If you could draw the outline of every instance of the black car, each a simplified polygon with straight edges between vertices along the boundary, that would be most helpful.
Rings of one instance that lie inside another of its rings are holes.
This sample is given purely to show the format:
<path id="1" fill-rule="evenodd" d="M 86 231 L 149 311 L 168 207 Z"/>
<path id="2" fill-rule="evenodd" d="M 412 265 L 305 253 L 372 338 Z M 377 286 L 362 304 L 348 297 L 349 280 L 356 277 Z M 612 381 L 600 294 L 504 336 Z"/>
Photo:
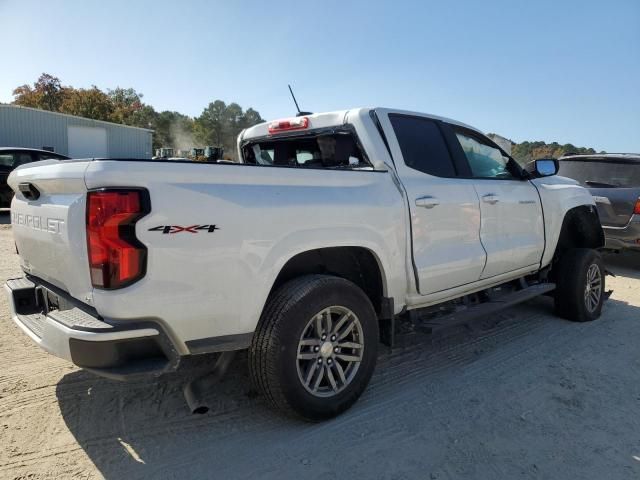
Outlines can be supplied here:
<path id="1" fill-rule="evenodd" d="M 7 179 L 11 171 L 15 168 L 23 164 L 42 160 L 53 159 L 60 160 L 69 159 L 69 157 L 49 151 L 28 148 L 0 147 L 0 208 L 9 208 L 13 193 L 7 183 Z"/>
<path id="2" fill-rule="evenodd" d="M 560 158 L 559 174 L 577 180 L 580 184 L 589 189 L 595 200 L 600 218 L 606 237 L 606 247 L 615 250 L 634 249 L 640 252 L 640 154 L 601 154 L 599 155 L 568 155 Z"/>

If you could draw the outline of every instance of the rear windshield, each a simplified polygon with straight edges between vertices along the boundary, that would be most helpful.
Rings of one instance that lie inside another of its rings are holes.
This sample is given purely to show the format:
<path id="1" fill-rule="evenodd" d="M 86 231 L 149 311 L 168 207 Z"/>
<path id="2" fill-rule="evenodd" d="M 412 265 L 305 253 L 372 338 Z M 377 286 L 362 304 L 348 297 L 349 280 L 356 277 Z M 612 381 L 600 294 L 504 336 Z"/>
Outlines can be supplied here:
<path id="1" fill-rule="evenodd" d="M 358 169 L 371 167 L 362 150 L 351 132 L 333 132 L 321 133 L 303 136 L 277 139 L 271 138 L 250 141 L 242 146 L 243 163 L 266 166 L 279 166 L 313 168 L 327 168 Z"/>
<path id="2" fill-rule="evenodd" d="M 581 161 L 561 160 L 560 163 L 559 175 L 571 178 L 580 182 L 583 186 L 590 187 L 616 187 L 621 188 L 640 187 L 640 163 L 636 164 L 595 161 Z"/>

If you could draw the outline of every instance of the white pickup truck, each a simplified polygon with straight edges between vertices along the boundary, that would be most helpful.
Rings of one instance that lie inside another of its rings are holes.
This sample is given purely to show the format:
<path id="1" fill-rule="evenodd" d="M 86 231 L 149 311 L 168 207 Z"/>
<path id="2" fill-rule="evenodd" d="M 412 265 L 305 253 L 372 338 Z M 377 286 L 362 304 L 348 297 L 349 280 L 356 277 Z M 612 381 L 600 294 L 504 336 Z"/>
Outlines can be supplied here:
<path id="1" fill-rule="evenodd" d="M 360 109 L 302 116 L 257 125 L 242 132 L 238 139 L 239 164 L 96 159 L 40 162 L 18 167 L 8 179 L 15 194 L 11 209 L 14 236 L 25 277 L 7 281 L 14 321 L 43 349 L 98 374 L 123 379 L 175 370 L 184 356 L 248 349 L 252 382 L 271 404 L 313 420 L 331 417 L 349 408 L 366 388 L 374 369 L 379 341 L 392 342 L 394 319 L 401 315 L 432 331 L 545 293 L 554 297 L 558 315 L 577 322 L 598 319 L 605 296 L 605 270 L 597 250 L 605 241 L 592 196 L 574 181 L 556 176 L 556 160 L 540 160 L 525 170 L 478 130 L 457 121 L 419 113 L 381 108 Z"/>

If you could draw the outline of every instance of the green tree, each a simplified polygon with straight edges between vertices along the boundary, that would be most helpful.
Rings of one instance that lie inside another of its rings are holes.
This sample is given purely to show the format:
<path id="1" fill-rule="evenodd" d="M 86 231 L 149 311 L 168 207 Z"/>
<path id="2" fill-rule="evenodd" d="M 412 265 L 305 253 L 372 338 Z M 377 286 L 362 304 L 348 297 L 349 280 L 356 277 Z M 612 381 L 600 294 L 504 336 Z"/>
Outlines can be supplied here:
<path id="1" fill-rule="evenodd" d="M 208 105 L 199 117 L 195 121 L 195 130 L 196 140 L 205 145 L 213 145 L 217 146 L 223 144 L 224 134 L 224 128 L 226 105 L 222 100 L 216 100 Z"/>
<path id="2" fill-rule="evenodd" d="M 201 146 L 210 145 L 223 147 L 227 158 L 235 159 L 236 155 L 236 140 L 239 133 L 244 129 L 254 125 L 263 121 L 259 113 L 250 107 L 245 113 L 240 105 L 236 103 L 227 104 L 220 100 L 216 100 L 208 105 L 204 110 L 200 116 L 195 119 L 194 126 L 194 137 Z"/>
<path id="3" fill-rule="evenodd" d="M 135 123 L 140 121 L 137 115 L 145 106 L 142 100 L 143 95 L 132 88 L 124 88 L 118 87 L 115 89 L 108 89 L 107 94 L 113 106 L 112 121 L 116 123 L 139 126 Z"/>
<path id="4" fill-rule="evenodd" d="M 252 108 L 248 108 L 245 112 L 242 119 L 242 128 L 248 128 L 264 121 L 258 112 Z"/>
<path id="5" fill-rule="evenodd" d="M 194 123 L 193 119 L 178 112 L 164 111 L 157 114 L 153 127 L 155 131 L 154 138 L 154 148 L 167 147 L 182 149 L 192 148 L 197 145 L 194 139 Z"/>

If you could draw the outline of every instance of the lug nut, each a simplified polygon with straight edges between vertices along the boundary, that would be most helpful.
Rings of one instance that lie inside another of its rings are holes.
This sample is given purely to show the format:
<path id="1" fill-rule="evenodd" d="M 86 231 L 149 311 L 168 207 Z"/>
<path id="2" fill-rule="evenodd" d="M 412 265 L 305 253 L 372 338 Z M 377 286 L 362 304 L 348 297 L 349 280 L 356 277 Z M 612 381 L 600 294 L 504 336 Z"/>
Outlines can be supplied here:
<path id="1" fill-rule="evenodd" d="M 322 358 L 319 358 L 318 360 L 318 364 L 322 364 Z"/>
<path id="2" fill-rule="evenodd" d="M 315 346 L 314 348 L 314 352 L 318 352 L 320 349 L 320 347 L 319 346 Z"/>
<path id="3" fill-rule="evenodd" d="M 333 343 L 336 339 L 336 335 L 332 335 L 334 336 L 331 336 L 331 340 Z"/>
<path id="4" fill-rule="evenodd" d="M 332 359 L 329 358 L 327 361 L 327 362 L 330 366 L 332 363 Z"/>
<path id="5" fill-rule="evenodd" d="M 335 353 L 339 353 L 340 352 L 340 348 L 339 347 L 335 347 L 334 351 Z"/>
<path id="6" fill-rule="evenodd" d="M 326 334 L 322 334 L 321 338 L 322 340 L 326 340 L 327 336 Z"/>

